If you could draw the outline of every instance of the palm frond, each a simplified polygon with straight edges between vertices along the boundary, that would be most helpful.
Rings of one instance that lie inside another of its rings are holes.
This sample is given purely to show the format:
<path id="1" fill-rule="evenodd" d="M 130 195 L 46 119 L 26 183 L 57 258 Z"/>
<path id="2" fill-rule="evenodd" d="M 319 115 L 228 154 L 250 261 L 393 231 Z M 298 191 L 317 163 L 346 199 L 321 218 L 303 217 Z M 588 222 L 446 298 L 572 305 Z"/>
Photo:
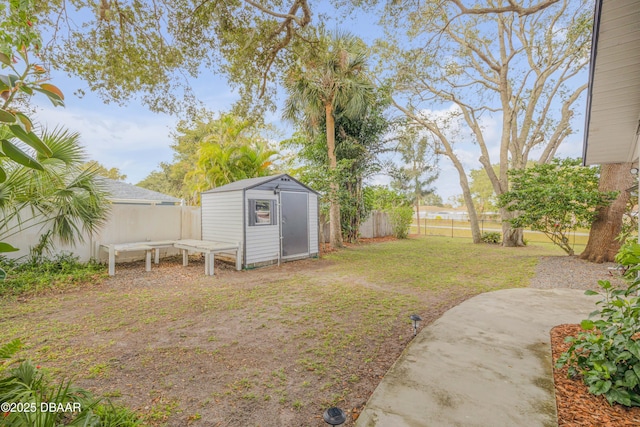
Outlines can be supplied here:
<path id="1" fill-rule="evenodd" d="M 60 162 L 67 166 L 84 162 L 86 157 L 85 151 L 80 142 L 80 134 L 76 132 L 72 132 L 61 127 L 57 127 L 52 130 L 45 129 L 41 138 L 46 145 L 52 150 L 53 154 L 49 157 L 38 156 L 38 161 L 53 164 Z"/>

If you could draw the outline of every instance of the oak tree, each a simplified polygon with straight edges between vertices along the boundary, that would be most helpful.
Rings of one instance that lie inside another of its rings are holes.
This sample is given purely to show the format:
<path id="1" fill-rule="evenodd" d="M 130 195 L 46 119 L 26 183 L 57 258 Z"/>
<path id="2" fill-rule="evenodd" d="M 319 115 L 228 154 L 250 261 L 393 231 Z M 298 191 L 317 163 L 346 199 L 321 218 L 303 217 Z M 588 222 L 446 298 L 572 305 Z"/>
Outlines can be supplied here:
<path id="1" fill-rule="evenodd" d="M 474 242 L 480 242 L 480 230 L 466 169 L 458 147 L 461 140 L 473 142 L 477 147 L 477 159 L 490 181 L 496 195 L 501 195 L 509 189 L 509 169 L 522 170 L 530 158 L 544 164 L 552 159 L 562 141 L 573 132 L 571 125 L 575 104 L 587 87 L 584 71 L 589 60 L 591 5 L 586 1 L 563 0 L 546 4 L 540 9 L 531 9 L 528 14 L 518 11 L 513 1 L 495 1 L 493 10 L 471 13 L 458 2 L 399 3 L 387 9 L 386 20 L 388 35 L 386 40 L 379 43 L 383 68 L 389 71 L 388 80 L 397 93 L 394 99 L 395 107 L 415 123 L 430 131 L 437 139 L 437 150 L 451 161 L 457 172 L 471 223 Z M 522 246 L 522 230 L 511 226 L 511 213 L 503 208 L 503 246 Z M 411 38 L 411 42 L 402 46 L 392 34 L 402 29 Z M 493 151 L 492 130 L 489 120 L 498 124 L 497 150 Z M 500 165 L 496 173 L 492 164 Z"/>
<path id="2" fill-rule="evenodd" d="M 623 226 L 623 218 L 631 198 L 631 191 L 637 191 L 636 178 L 630 171 L 633 165 L 632 163 L 617 163 L 615 164 L 605 164 L 600 167 L 600 178 L 598 187 L 600 191 L 617 191 L 618 195 L 612 203 L 598 208 L 596 218 L 590 230 L 588 243 L 579 258 L 599 263 L 604 262 L 613 262 L 622 242 L 616 239 L 622 230 Z"/>

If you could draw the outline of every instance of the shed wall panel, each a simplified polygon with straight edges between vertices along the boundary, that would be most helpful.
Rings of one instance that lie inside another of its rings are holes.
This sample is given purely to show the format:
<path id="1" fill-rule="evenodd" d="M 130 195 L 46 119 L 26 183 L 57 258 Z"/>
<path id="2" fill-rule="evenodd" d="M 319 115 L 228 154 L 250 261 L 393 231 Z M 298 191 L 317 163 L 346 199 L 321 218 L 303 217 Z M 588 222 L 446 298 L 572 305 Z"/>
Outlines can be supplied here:
<path id="1" fill-rule="evenodd" d="M 246 259 L 245 263 L 249 265 L 258 263 L 278 260 L 280 247 L 279 242 L 279 220 L 279 212 L 274 212 L 278 217 L 278 222 L 274 225 L 267 225 L 247 226 L 246 233 Z M 248 225 L 249 205 L 249 199 L 272 200 L 277 200 L 277 196 L 273 194 L 273 191 L 264 191 L 252 189 L 246 191 L 245 210 L 245 215 L 247 215 L 247 223 Z"/>
<path id="2" fill-rule="evenodd" d="M 234 243 L 242 242 L 243 238 L 243 230 L 242 191 L 233 192 L 202 194 L 202 239 L 210 241 Z"/>

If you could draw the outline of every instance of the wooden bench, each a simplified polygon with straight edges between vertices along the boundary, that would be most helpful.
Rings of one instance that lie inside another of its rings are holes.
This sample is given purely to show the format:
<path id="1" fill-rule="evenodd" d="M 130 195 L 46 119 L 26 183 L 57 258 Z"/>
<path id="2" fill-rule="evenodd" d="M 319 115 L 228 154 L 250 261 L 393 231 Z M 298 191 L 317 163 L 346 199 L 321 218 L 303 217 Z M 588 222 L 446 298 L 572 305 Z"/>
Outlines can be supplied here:
<path id="1" fill-rule="evenodd" d="M 100 245 L 100 249 L 108 252 L 108 274 L 111 276 L 115 275 L 115 257 L 120 253 L 145 251 L 145 271 L 151 271 L 151 254 L 154 248 L 146 243 L 126 243 L 124 244 L 116 244 Z"/>
<path id="2" fill-rule="evenodd" d="M 214 275 L 214 262 L 216 253 L 227 252 L 236 252 L 236 270 L 241 271 L 241 246 L 239 243 L 235 244 L 227 243 L 187 239 L 183 240 L 179 240 L 174 243 L 174 247 L 182 250 L 183 260 L 183 266 L 188 266 L 188 253 L 189 251 L 202 253 L 205 258 L 205 275 Z"/>
<path id="3" fill-rule="evenodd" d="M 197 252 L 202 253 L 205 259 L 205 275 L 214 275 L 214 258 L 216 253 L 227 252 L 236 252 L 236 268 L 239 272 L 242 266 L 241 247 L 239 243 L 235 244 L 187 239 L 174 241 L 173 240 L 141 242 L 118 244 L 100 244 L 99 249 L 108 252 L 108 271 L 110 276 L 115 275 L 115 257 L 120 253 L 128 252 L 145 251 L 145 271 L 151 271 L 151 253 L 154 252 L 154 258 L 155 264 L 159 264 L 159 250 L 162 248 L 168 248 L 173 247 L 181 250 L 183 257 L 183 265 L 188 266 L 188 252 Z"/>

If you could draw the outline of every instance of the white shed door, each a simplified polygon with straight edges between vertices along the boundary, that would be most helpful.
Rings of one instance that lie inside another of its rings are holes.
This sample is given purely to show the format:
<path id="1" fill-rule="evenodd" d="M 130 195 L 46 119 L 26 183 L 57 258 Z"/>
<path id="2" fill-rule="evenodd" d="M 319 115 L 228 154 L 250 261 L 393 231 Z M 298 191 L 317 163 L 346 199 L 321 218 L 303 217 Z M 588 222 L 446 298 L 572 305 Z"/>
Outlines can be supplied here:
<path id="1" fill-rule="evenodd" d="M 282 257 L 289 257 L 309 254 L 308 210 L 308 194 L 301 192 L 281 192 L 282 238 Z"/>

